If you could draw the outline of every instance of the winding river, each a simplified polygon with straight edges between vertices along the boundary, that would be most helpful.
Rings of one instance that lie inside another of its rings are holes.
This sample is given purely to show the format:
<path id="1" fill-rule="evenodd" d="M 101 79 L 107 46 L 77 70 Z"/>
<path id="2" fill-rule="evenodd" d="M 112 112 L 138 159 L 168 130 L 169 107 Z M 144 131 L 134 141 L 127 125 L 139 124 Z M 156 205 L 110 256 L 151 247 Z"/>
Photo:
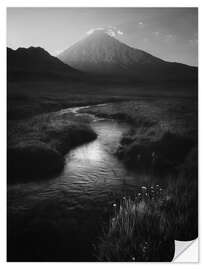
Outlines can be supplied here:
<path id="1" fill-rule="evenodd" d="M 92 127 L 98 135 L 97 139 L 92 142 L 79 146 L 70 151 L 65 157 L 65 167 L 60 175 L 47 181 L 39 181 L 22 184 L 13 185 L 8 188 L 10 200 L 16 199 L 15 203 L 11 203 L 16 209 L 19 207 L 25 209 L 40 200 L 41 201 L 58 198 L 63 194 L 68 194 L 66 203 L 72 207 L 82 207 L 89 202 L 99 203 L 106 202 L 108 196 L 113 193 L 120 192 L 127 186 L 133 185 L 133 177 L 126 169 L 122 163 L 117 158 L 114 154 L 119 145 L 119 142 L 123 134 L 129 130 L 129 125 L 125 123 L 119 123 L 112 120 L 100 119 L 92 117 L 91 125 Z M 73 199 L 71 204 L 70 198 L 74 198 Z M 128 185 L 126 179 L 128 179 Z M 10 196 L 11 194 L 16 196 Z"/>
<path id="2" fill-rule="evenodd" d="M 134 175 L 128 172 L 124 166 L 117 158 L 114 154 L 119 145 L 119 142 L 123 134 L 129 130 L 130 126 L 125 123 L 119 123 L 115 121 L 106 119 L 99 119 L 89 115 L 92 127 L 98 135 L 95 141 L 76 147 L 65 156 L 65 167 L 61 174 L 47 181 L 39 181 L 8 186 L 8 216 L 11 225 L 14 220 L 15 225 L 20 227 L 21 234 L 13 237 L 24 237 L 28 231 L 28 238 L 33 236 L 33 231 L 38 235 L 46 235 L 48 226 L 53 229 L 53 236 L 60 234 L 61 239 L 57 249 L 61 250 L 55 260 L 80 260 L 92 260 L 91 256 L 89 252 L 92 248 L 88 246 L 89 242 L 95 241 L 96 235 L 105 219 L 108 220 L 110 211 L 113 210 L 113 205 L 121 196 L 130 190 L 134 192 L 136 187 Z M 72 244 L 74 241 L 76 251 L 74 252 L 73 244 L 67 246 L 63 241 L 71 239 Z M 63 113 L 71 112 L 77 114 L 79 108 L 60 111 Z M 31 247 L 32 253 L 38 251 L 34 251 L 36 248 L 35 238 L 31 240 L 35 242 Z M 78 245 L 83 250 L 78 255 Z M 69 250 L 70 257 L 67 259 L 67 250 Z M 50 251 L 48 256 L 51 256 Z"/>

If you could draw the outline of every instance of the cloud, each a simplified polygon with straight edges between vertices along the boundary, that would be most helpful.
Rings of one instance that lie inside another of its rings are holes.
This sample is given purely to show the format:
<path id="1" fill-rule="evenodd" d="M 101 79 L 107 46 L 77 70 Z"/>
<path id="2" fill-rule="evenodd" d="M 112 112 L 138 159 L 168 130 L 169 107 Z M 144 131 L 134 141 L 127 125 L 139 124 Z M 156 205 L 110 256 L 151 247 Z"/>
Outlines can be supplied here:
<path id="1" fill-rule="evenodd" d="M 110 35 L 111 36 L 115 37 L 116 36 L 116 32 L 114 30 L 110 29 L 106 30 L 106 33 Z"/>
<path id="2" fill-rule="evenodd" d="M 55 56 L 57 56 L 67 49 L 67 47 L 62 49 L 58 49 L 54 51 L 53 51 L 52 55 Z"/>
<path id="3" fill-rule="evenodd" d="M 124 34 L 122 31 L 118 30 L 117 29 L 117 34 L 122 35 Z"/>
<path id="4" fill-rule="evenodd" d="M 114 26 L 109 26 L 105 27 L 101 27 L 93 28 L 87 31 L 86 34 L 89 35 L 95 32 L 96 31 L 102 31 L 113 37 L 115 37 L 119 35 L 123 35 L 124 34 L 121 30 Z"/>
<path id="5" fill-rule="evenodd" d="M 91 34 L 98 30 L 106 30 L 103 28 L 99 27 L 97 28 L 93 28 L 87 31 L 86 34 L 90 35 Z"/>

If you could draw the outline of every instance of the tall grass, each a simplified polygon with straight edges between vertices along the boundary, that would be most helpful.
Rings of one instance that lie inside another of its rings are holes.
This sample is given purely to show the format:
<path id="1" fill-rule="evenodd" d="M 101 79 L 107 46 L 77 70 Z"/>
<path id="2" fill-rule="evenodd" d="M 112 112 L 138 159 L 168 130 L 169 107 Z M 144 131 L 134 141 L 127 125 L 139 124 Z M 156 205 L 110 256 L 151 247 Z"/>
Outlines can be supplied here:
<path id="1" fill-rule="evenodd" d="M 98 261 L 142 261 L 146 262 L 151 261 L 171 261 L 174 255 L 174 242 L 172 236 L 172 228 L 170 222 L 169 222 L 165 212 L 161 212 L 161 209 L 163 202 L 162 188 L 158 187 L 142 187 L 142 190 L 133 198 L 123 198 L 118 205 L 114 204 L 115 210 L 113 217 L 110 220 L 109 227 L 100 240 L 98 247 Z"/>
<path id="2" fill-rule="evenodd" d="M 134 197 L 123 197 L 118 204 L 113 204 L 114 211 L 113 215 L 110 219 L 109 224 L 99 241 L 97 251 L 99 261 L 172 261 L 174 254 L 174 240 L 190 241 L 198 237 L 198 188 L 197 155 L 197 148 L 193 148 L 186 158 L 183 164 L 180 166 L 178 176 L 172 175 L 162 179 L 162 188 L 160 185 L 142 186 L 138 192 Z"/>
<path id="3" fill-rule="evenodd" d="M 123 143 L 123 148 L 118 150 L 118 155 L 124 162 L 129 168 L 136 170 L 153 173 L 160 174 L 171 173 L 177 171 L 177 167 L 183 162 L 185 157 L 191 149 L 195 144 L 195 140 L 186 136 L 179 135 L 168 131 L 163 134 L 160 139 L 156 140 L 150 140 L 146 138 L 141 140 L 141 141 L 135 138 L 131 140 L 129 138 L 127 141 L 123 139 L 121 143 Z"/>
<path id="4" fill-rule="evenodd" d="M 167 203 L 165 206 L 165 211 L 167 211 L 169 218 L 173 224 L 173 229 L 174 239 L 178 240 L 187 241 L 197 238 L 198 234 L 198 160 L 198 156 L 197 147 L 194 147 L 190 152 L 186 158 L 184 162 L 180 167 L 180 169 L 178 177 L 168 182 L 167 188 L 167 194 L 168 198 Z"/>

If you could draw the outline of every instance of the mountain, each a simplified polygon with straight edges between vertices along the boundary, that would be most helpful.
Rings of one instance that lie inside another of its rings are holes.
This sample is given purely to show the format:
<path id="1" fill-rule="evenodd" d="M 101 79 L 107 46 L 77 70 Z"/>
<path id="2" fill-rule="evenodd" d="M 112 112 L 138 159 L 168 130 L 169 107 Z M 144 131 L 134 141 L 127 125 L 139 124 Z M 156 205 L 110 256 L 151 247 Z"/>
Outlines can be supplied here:
<path id="1" fill-rule="evenodd" d="M 69 66 L 61 61 L 57 58 L 52 56 L 46 51 L 42 48 L 38 47 L 31 47 L 29 48 L 19 48 L 16 50 L 10 49 L 12 48 L 7 48 L 7 73 L 8 81 L 25 80 L 71 80 L 80 78 L 82 73 Z"/>
<path id="2" fill-rule="evenodd" d="M 99 30 L 81 40 L 60 54 L 58 58 L 65 63 L 81 71 L 90 73 L 91 74 L 108 76 L 120 79 L 121 78 L 130 78 L 137 81 L 148 81 L 185 80 L 192 80 L 197 79 L 197 68 L 188 66 L 183 64 L 167 62 L 141 50 L 133 48 L 123 43 L 111 36 Z"/>

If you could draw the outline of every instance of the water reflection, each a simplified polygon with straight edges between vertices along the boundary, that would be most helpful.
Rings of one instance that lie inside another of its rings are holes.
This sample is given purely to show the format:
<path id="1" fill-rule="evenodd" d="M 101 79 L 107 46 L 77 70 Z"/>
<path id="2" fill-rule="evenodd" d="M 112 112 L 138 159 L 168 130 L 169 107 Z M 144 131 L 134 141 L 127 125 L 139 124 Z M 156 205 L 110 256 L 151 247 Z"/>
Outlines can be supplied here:
<path id="1" fill-rule="evenodd" d="M 104 159 L 105 155 L 104 149 L 103 148 L 100 142 L 96 141 L 88 144 L 82 147 L 79 147 L 73 151 L 70 155 L 70 159 L 79 162 L 99 162 Z"/>

